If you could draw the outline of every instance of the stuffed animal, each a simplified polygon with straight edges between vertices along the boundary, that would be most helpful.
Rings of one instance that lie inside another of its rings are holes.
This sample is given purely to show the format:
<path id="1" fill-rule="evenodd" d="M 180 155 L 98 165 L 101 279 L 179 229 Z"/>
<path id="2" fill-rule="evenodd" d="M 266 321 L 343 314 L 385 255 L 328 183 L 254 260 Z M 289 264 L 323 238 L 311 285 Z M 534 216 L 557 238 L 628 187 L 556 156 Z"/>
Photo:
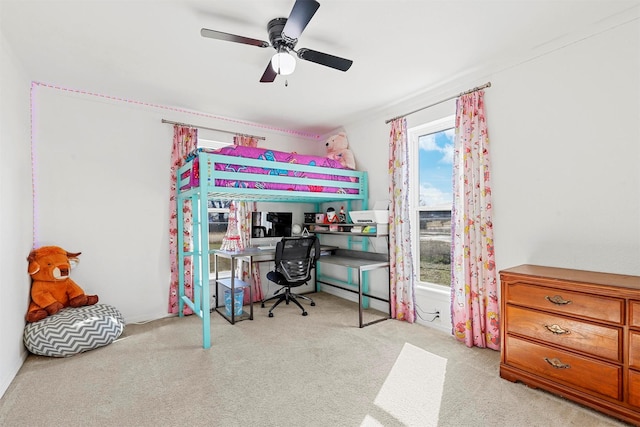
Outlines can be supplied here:
<path id="1" fill-rule="evenodd" d="M 348 148 L 349 146 L 348 140 L 345 132 L 341 132 L 332 136 L 326 141 L 327 153 L 328 158 L 338 161 L 343 166 L 351 169 L 355 169 L 355 159 L 352 151 Z"/>
<path id="2" fill-rule="evenodd" d="M 70 253 L 58 246 L 45 246 L 32 250 L 28 257 L 28 272 L 32 278 L 31 295 L 31 300 L 26 318 L 27 322 L 36 322 L 56 313 L 66 307 L 77 307 L 96 304 L 99 300 L 97 295 L 85 295 L 84 290 L 69 278 L 70 270 L 80 262 L 78 256 L 82 253 Z"/>

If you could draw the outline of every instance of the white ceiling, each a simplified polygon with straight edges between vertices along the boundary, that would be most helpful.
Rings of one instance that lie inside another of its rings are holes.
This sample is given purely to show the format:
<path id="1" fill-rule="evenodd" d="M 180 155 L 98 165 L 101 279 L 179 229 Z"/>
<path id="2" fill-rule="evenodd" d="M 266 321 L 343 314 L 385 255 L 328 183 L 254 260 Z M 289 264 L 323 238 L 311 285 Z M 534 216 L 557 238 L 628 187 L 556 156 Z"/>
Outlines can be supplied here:
<path id="1" fill-rule="evenodd" d="M 296 48 L 304 47 L 354 60 L 350 71 L 343 72 L 299 59 L 293 76 L 279 76 L 274 83 L 258 83 L 274 50 L 204 38 L 199 35 L 202 27 L 268 41 L 266 25 L 274 17 L 288 17 L 295 0 L 142 0 L 134 1 L 68 0 L 64 1 L 0 0 L 0 29 L 31 80 L 64 87 L 317 134 L 322 134 L 374 110 L 380 109 L 422 92 L 500 65 L 534 56 L 547 46 L 583 36 L 585 31 L 637 5 L 639 1 L 521 0 L 490 1 L 486 0 L 320 0 L 321 6 L 299 39 Z"/>

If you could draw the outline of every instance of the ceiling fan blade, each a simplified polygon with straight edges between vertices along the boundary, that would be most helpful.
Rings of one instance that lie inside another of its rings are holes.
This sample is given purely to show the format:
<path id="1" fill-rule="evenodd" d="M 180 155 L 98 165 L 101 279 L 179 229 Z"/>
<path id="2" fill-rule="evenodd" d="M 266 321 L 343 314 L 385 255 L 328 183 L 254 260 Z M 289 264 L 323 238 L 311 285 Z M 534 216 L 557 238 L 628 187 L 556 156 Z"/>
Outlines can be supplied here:
<path id="1" fill-rule="evenodd" d="M 323 65 L 339 70 L 343 71 L 347 71 L 352 65 L 353 61 L 328 54 L 304 48 L 297 50 L 298 57 L 305 60 Z"/>
<path id="2" fill-rule="evenodd" d="M 236 35 L 208 29 L 202 27 L 201 32 L 201 36 L 220 40 L 227 41 L 244 44 L 256 46 L 264 48 L 271 46 L 268 42 L 260 40 Z"/>
<path id="3" fill-rule="evenodd" d="M 294 39 L 298 39 L 310 21 L 320 5 L 316 0 L 296 0 L 291 12 L 283 29 L 282 32 L 287 38 Z"/>
<path id="4" fill-rule="evenodd" d="M 275 79 L 277 75 L 276 71 L 273 68 L 270 61 L 267 66 L 260 80 L 261 83 L 267 83 L 274 82 Z"/>

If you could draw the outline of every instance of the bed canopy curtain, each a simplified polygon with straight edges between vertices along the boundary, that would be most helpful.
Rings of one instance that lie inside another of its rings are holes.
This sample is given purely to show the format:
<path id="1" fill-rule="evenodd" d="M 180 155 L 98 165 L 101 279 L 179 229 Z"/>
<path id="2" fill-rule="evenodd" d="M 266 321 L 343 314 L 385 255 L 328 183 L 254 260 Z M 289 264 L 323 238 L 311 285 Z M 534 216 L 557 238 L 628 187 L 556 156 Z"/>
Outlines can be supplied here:
<path id="1" fill-rule="evenodd" d="M 249 245 L 251 226 L 251 212 L 256 211 L 256 203 L 244 201 L 231 201 L 230 206 L 228 228 L 221 245 L 221 249 L 230 250 L 241 250 Z M 252 270 L 250 273 L 248 267 L 245 263 L 238 263 L 241 270 L 236 274 L 244 281 L 248 281 L 249 277 L 252 277 L 251 283 L 253 298 L 254 302 L 262 300 L 264 296 L 262 290 L 259 265 L 255 262 L 252 266 Z M 245 135 L 234 135 L 234 145 L 240 146 L 257 147 L 258 143 L 258 139 L 254 137 Z M 249 294 L 245 291 L 244 298 L 245 305 L 249 303 Z"/>
<path id="2" fill-rule="evenodd" d="M 415 280 L 412 257 L 409 200 L 409 172 L 407 127 L 405 118 L 398 118 L 391 121 L 389 161 L 389 169 L 390 183 L 389 192 L 392 196 L 389 215 L 390 274 L 391 290 L 390 301 L 392 318 L 413 323 L 416 317 L 415 308 L 415 295 L 414 288 Z"/>
<path id="3" fill-rule="evenodd" d="M 498 288 L 494 254 L 490 170 L 489 141 L 484 106 L 484 91 L 475 91 L 458 97 L 456 111 L 453 174 L 452 245 L 451 313 L 452 317 L 453 335 L 467 346 L 487 347 L 496 350 L 500 349 Z"/>
<path id="4" fill-rule="evenodd" d="M 174 125 L 174 133 L 172 147 L 170 173 L 169 228 L 170 282 L 169 303 L 168 312 L 174 314 L 178 313 L 178 271 L 177 234 L 178 230 L 177 223 L 177 215 L 176 186 L 177 180 L 176 173 L 179 167 L 183 166 L 189 153 L 197 148 L 197 129 L 178 125 Z M 192 274 L 186 274 L 184 279 L 185 291 L 185 295 L 192 299 L 193 297 Z M 185 224 L 183 232 L 185 245 L 191 245 L 191 224 Z M 185 272 L 192 272 L 192 258 L 189 256 L 184 259 Z M 191 217 L 191 201 L 186 201 L 184 205 L 185 215 Z M 184 314 L 190 314 L 194 313 L 189 307 L 184 307 Z"/>

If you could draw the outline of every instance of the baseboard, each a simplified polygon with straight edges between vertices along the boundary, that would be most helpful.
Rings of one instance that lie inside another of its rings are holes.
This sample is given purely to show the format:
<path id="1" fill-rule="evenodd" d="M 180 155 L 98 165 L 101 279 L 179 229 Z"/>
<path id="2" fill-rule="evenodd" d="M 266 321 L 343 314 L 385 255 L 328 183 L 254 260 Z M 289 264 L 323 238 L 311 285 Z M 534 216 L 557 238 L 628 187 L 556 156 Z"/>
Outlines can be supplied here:
<path id="1" fill-rule="evenodd" d="M 12 382 L 25 361 L 29 354 L 25 347 L 22 352 L 21 350 L 18 358 L 10 362 L 3 361 L 3 368 L 7 368 L 2 370 L 5 376 L 1 379 L 0 384 L 0 398 L 2 397 Z"/>

